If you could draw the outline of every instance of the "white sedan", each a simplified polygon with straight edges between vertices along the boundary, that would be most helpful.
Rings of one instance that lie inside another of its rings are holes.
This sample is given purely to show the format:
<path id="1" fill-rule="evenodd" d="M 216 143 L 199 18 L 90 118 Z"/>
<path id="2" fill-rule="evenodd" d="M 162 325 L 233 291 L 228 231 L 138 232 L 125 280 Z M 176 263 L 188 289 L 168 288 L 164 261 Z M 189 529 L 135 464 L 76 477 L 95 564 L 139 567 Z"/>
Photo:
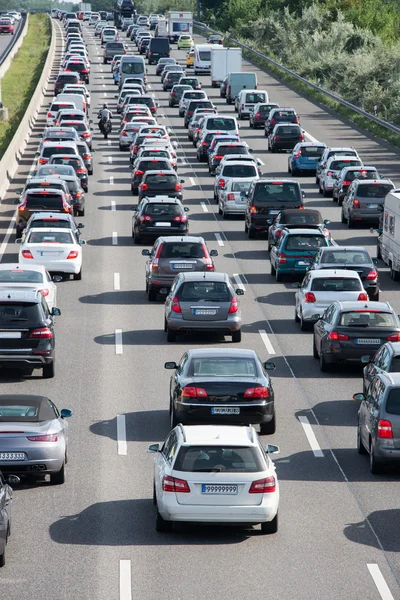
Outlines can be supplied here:
<path id="1" fill-rule="evenodd" d="M 302 283 L 294 283 L 293 287 L 299 287 L 295 295 L 295 321 L 300 323 L 301 330 L 306 330 L 319 320 L 325 310 L 335 301 L 368 301 L 368 295 L 364 288 L 359 275 L 356 271 L 341 269 L 320 269 L 322 270 L 309 271 L 305 276 Z"/>
<path id="2" fill-rule="evenodd" d="M 0 264 L 0 287 L 13 288 L 21 290 L 31 290 L 40 291 L 45 297 L 50 310 L 57 305 L 57 287 L 47 269 L 42 264 L 32 265 L 24 265 L 13 263 Z"/>
<path id="3" fill-rule="evenodd" d="M 43 228 L 32 228 L 24 240 L 20 243 L 19 260 L 19 264 L 39 264 L 44 265 L 47 270 L 51 272 L 58 272 L 68 274 L 72 274 L 75 280 L 81 280 L 82 276 L 82 250 L 81 246 L 86 242 L 82 240 L 78 241 L 73 232 L 69 229 L 59 228 L 55 229 Z"/>

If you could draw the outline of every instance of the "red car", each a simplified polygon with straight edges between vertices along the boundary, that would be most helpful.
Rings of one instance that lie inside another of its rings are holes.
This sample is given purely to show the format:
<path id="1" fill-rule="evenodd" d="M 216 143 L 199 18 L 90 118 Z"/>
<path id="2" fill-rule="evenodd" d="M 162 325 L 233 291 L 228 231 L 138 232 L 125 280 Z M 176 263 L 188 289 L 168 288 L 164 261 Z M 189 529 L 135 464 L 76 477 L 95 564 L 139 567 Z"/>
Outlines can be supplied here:
<path id="1" fill-rule="evenodd" d="M 14 33 L 14 27 L 11 21 L 11 19 L 7 18 L 1 18 L 0 21 L 0 34 L 4 33 L 13 35 Z"/>

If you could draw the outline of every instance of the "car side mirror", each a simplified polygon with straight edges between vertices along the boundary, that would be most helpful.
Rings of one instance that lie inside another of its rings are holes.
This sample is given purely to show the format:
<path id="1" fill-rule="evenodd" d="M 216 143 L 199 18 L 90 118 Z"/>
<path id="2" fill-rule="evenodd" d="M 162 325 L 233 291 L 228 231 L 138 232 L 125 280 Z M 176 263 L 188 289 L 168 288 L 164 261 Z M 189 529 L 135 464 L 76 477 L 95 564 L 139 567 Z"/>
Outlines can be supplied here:
<path id="1" fill-rule="evenodd" d="M 53 307 L 51 311 L 51 315 L 54 316 L 60 316 L 61 314 L 61 310 L 59 308 L 55 307 Z"/>
<path id="2" fill-rule="evenodd" d="M 86 245 L 86 241 L 84 240 L 80 240 L 79 243 L 81 245 Z"/>
<path id="3" fill-rule="evenodd" d="M 368 364 L 370 363 L 371 359 L 370 355 L 363 355 L 361 358 L 361 363 L 364 364 Z"/>
<path id="4" fill-rule="evenodd" d="M 212 257 L 218 256 L 218 251 L 214 249 L 212 250 L 211 250 L 209 254 L 210 254 L 211 258 Z"/>
<path id="5" fill-rule="evenodd" d="M 180 179 L 180 183 L 185 183 L 185 179 Z"/>
<path id="6" fill-rule="evenodd" d="M 301 283 L 299 282 L 293 282 L 292 284 L 292 288 L 299 288 L 301 287 Z"/>
<path id="7" fill-rule="evenodd" d="M 53 282 L 58 283 L 62 281 L 63 280 L 62 276 L 58 275 L 54 275 L 52 278 L 52 280 Z"/>
<path id="8" fill-rule="evenodd" d="M 9 475 L 6 480 L 9 485 L 14 485 L 20 483 L 20 479 L 18 476 L 14 475 Z"/>
<path id="9" fill-rule="evenodd" d="M 352 399 L 356 401 L 360 401 L 360 402 L 366 399 L 365 395 L 362 393 L 357 393 L 352 396 Z"/>
<path id="10" fill-rule="evenodd" d="M 378 266 L 379 262 L 380 261 L 376 258 L 372 258 L 372 261 L 375 266 Z"/>
<path id="11" fill-rule="evenodd" d="M 149 444 L 147 451 L 149 453 L 156 453 L 160 451 L 160 445 L 159 443 Z"/>
<path id="12" fill-rule="evenodd" d="M 21 244 L 22 242 L 22 238 L 16 238 L 15 241 L 16 244 Z"/>
<path id="13" fill-rule="evenodd" d="M 239 288 L 238 287 L 235 291 L 235 293 L 239 296 L 243 296 L 245 292 L 244 291 L 243 289 Z"/>
<path id="14" fill-rule="evenodd" d="M 170 361 L 169 362 L 165 362 L 164 367 L 166 369 L 177 369 L 178 367 L 176 363 L 177 362 Z"/>
<path id="15" fill-rule="evenodd" d="M 142 249 L 141 255 L 142 254 L 144 256 L 150 256 L 150 251 L 147 249 Z"/>
<path id="16" fill-rule="evenodd" d="M 302 191 L 302 196 L 303 198 L 307 196 L 306 195 L 304 191 Z"/>
<path id="17" fill-rule="evenodd" d="M 190 208 L 188 207 L 184 207 L 184 211 L 187 212 L 191 211 L 190 210 Z"/>
<path id="18" fill-rule="evenodd" d="M 72 417 L 73 412 L 69 409 L 62 409 L 60 413 L 61 419 L 68 418 Z"/>
<path id="19" fill-rule="evenodd" d="M 269 454 L 280 454 L 280 450 L 279 446 L 271 444 L 267 444 L 265 448 L 265 451 Z"/>
<path id="20" fill-rule="evenodd" d="M 271 361 L 267 361 L 263 363 L 263 366 L 265 370 L 269 371 L 275 370 L 276 366 L 274 362 Z"/>
<path id="21" fill-rule="evenodd" d="M 19 188 L 15 190 L 15 193 L 20 194 L 23 192 L 23 188 Z"/>
<path id="22" fill-rule="evenodd" d="M 328 219 L 326 219 L 322 222 L 326 225 L 328 225 L 332 222 Z"/>
<path id="23" fill-rule="evenodd" d="M 14 198 L 12 202 L 14 205 L 18 205 L 20 202 L 19 198 L 15 199 Z"/>
<path id="24" fill-rule="evenodd" d="M 93 120 L 91 119 L 89 119 L 89 123 L 92 124 L 93 122 Z"/>

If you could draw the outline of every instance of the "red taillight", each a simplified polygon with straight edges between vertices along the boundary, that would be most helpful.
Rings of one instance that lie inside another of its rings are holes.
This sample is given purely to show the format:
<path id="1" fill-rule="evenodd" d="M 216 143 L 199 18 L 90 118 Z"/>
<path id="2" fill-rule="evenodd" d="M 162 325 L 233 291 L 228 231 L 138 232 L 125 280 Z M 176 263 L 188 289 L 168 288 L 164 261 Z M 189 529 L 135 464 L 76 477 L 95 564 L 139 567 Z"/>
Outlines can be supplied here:
<path id="1" fill-rule="evenodd" d="M 305 295 L 305 302 L 308 303 L 315 303 L 316 301 L 315 295 L 311 292 L 307 292 Z"/>
<path id="2" fill-rule="evenodd" d="M 274 136 L 274 141 L 279 141 L 279 136 L 277 135 Z"/>
<path id="3" fill-rule="evenodd" d="M 235 194 L 233 193 L 228 193 L 227 197 L 227 201 L 231 202 L 234 201 L 235 201 Z"/>
<path id="4" fill-rule="evenodd" d="M 144 174 L 144 172 L 140 170 L 136 170 L 134 174 L 134 175 L 143 176 Z"/>
<path id="5" fill-rule="evenodd" d="M 47 327 L 44 327 L 40 328 L 34 329 L 30 336 L 30 339 L 49 339 L 53 338 L 53 334 L 51 330 Z"/>
<path id="6" fill-rule="evenodd" d="M 254 388 L 249 388 L 245 390 L 244 395 L 245 398 L 268 398 L 269 396 L 269 392 L 268 388 L 264 387 L 252 387 Z"/>
<path id="7" fill-rule="evenodd" d="M 84 132 L 83 131 L 82 137 L 85 138 L 89 138 L 90 136 L 90 132 L 86 132 L 88 131 Z"/>
<path id="8" fill-rule="evenodd" d="M 274 476 L 269 476 L 269 477 L 252 482 L 251 487 L 250 485 L 249 493 L 268 493 L 275 492 L 276 488 L 276 482 Z"/>
<path id="9" fill-rule="evenodd" d="M 78 257 L 79 253 L 80 252 L 73 250 L 75 251 L 70 251 L 69 256 L 68 254 L 67 259 L 74 259 Z"/>
<path id="10" fill-rule="evenodd" d="M 222 160 L 223 156 L 224 155 L 216 155 L 215 154 L 214 159 L 221 160 Z"/>
<path id="11" fill-rule="evenodd" d="M 204 398 L 208 396 L 207 392 L 204 388 L 200 388 L 193 386 L 185 386 L 182 391 L 181 397 L 199 397 Z"/>
<path id="12" fill-rule="evenodd" d="M 239 306 L 238 301 L 236 297 L 233 297 L 229 308 L 229 313 L 235 313 L 239 310 Z"/>
<path id="13" fill-rule="evenodd" d="M 138 220 L 141 222 L 148 221 L 152 221 L 152 218 L 150 216 L 146 215 L 142 215 L 138 217 Z"/>
<path id="14" fill-rule="evenodd" d="M 164 476 L 162 482 L 162 487 L 163 491 L 168 492 L 190 493 L 190 488 L 187 481 L 170 476 Z"/>
<path id="15" fill-rule="evenodd" d="M 342 183 L 342 187 L 344 185 L 350 185 L 351 183 L 352 182 L 345 180 L 347 181 L 343 181 Z"/>
<path id="16" fill-rule="evenodd" d="M 82 169 L 83 168 L 79 169 L 76 169 L 76 173 L 80 173 L 82 174 L 86 173 L 86 169 Z"/>
<path id="17" fill-rule="evenodd" d="M 141 185 L 141 190 L 144 191 L 148 191 L 148 185 L 149 184 L 143 183 Z"/>
<path id="18" fill-rule="evenodd" d="M 359 295 L 357 300 L 360 301 L 368 301 L 368 297 L 366 292 L 361 292 Z"/>
<path id="19" fill-rule="evenodd" d="M 377 278 L 378 276 L 378 272 L 375 270 L 370 270 L 366 277 L 366 280 L 373 280 Z"/>
<path id="20" fill-rule="evenodd" d="M 172 91 L 170 95 L 171 95 L 171 97 L 177 96 L 176 95 L 176 93 Z"/>
<path id="21" fill-rule="evenodd" d="M 223 179 L 219 179 L 218 184 L 219 188 L 224 189 L 225 189 L 226 183 L 227 182 Z"/>
<path id="22" fill-rule="evenodd" d="M 305 141 L 305 138 L 303 134 L 301 133 L 299 136 L 299 140 L 301 141 Z"/>
<path id="23" fill-rule="evenodd" d="M 49 295 L 49 290 L 47 289 L 39 289 L 41 290 L 37 290 L 41 293 L 42 293 L 42 295 L 46 297 L 47 296 Z"/>
<path id="24" fill-rule="evenodd" d="M 330 332 L 328 336 L 330 340 L 337 341 L 346 341 L 350 338 L 347 335 L 338 333 L 339 332 Z"/>
<path id="25" fill-rule="evenodd" d="M 175 217 L 174 216 L 174 221 L 177 222 L 181 222 L 183 223 L 188 221 L 188 219 L 186 215 L 179 215 Z"/>
<path id="26" fill-rule="evenodd" d="M 295 155 L 294 153 L 293 158 L 299 158 L 301 155 L 301 150 L 299 150 Z"/>
<path id="27" fill-rule="evenodd" d="M 275 237 L 278 238 L 281 236 L 283 230 L 279 229 L 278 228 L 275 232 Z"/>
<path id="28" fill-rule="evenodd" d="M 286 264 L 287 260 L 287 255 L 283 253 L 282 252 L 279 256 L 278 261 L 279 264 Z"/>
<path id="29" fill-rule="evenodd" d="M 171 308 L 172 312 L 179 313 L 183 312 L 181 310 L 179 299 L 175 296 L 173 299 L 171 306 Z"/>
<path id="30" fill-rule="evenodd" d="M 202 144 L 200 144 L 204 147 L 207 146 L 207 142 L 202 142 Z"/>
<path id="31" fill-rule="evenodd" d="M 260 118 L 260 113 L 258 112 L 257 113 L 256 112 L 254 116 L 256 117 L 254 118 Z"/>
<path id="32" fill-rule="evenodd" d="M 353 202 L 353 208 L 356 209 L 360 209 L 360 201 L 358 199 L 354 199 Z"/>
<path id="33" fill-rule="evenodd" d="M 46 435 L 32 436 L 27 436 L 28 441 L 41 442 L 58 442 L 58 434 L 50 434 Z"/>
<path id="34" fill-rule="evenodd" d="M 51 112 L 48 112 L 47 116 L 50 117 L 52 117 L 53 116 Z"/>
<path id="35" fill-rule="evenodd" d="M 380 419 L 378 423 L 377 432 L 377 437 L 383 439 L 393 439 L 393 435 L 391 422 L 387 420 Z"/>
<path id="36" fill-rule="evenodd" d="M 256 214 L 257 212 L 257 207 L 253 206 L 251 206 L 249 210 L 250 212 L 250 214 Z"/>
<path id="37" fill-rule="evenodd" d="M 175 191 L 181 191 L 182 189 L 182 187 L 180 183 L 177 183 L 175 186 Z"/>
<path id="38" fill-rule="evenodd" d="M 328 171 L 327 172 L 327 176 L 332 177 L 335 173 L 336 172 L 330 170 Z"/>
<path id="39" fill-rule="evenodd" d="M 22 252 L 22 256 L 25 258 L 29 259 L 33 259 L 33 255 L 32 254 L 29 250 L 23 250 Z"/>
<path id="40" fill-rule="evenodd" d="M 398 333 L 388 336 L 388 341 L 397 342 L 399 342 L 400 340 L 400 333 Z"/>

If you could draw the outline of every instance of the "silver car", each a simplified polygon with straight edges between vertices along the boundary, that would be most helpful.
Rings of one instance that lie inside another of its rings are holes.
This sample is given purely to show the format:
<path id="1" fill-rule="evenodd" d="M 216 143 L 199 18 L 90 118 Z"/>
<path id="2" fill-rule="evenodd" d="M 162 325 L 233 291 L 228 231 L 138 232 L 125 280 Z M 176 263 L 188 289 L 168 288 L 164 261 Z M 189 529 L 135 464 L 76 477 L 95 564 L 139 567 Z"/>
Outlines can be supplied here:
<path id="1" fill-rule="evenodd" d="M 220 191 L 219 196 L 219 213 L 224 220 L 229 215 L 244 215 L 246 207 L 247 195 L 249 189 L 252 182 L 251 180 L 235 179 L 228 179 L 226 183 L 225 188 Z"/>
<path id="2" fill-rule="evenodd" d="M 121 150 L 128 149 L 134 140 L 136 136 L 141 124 L 134 122 L 128 122 L 124 124 L 124 125 L 119 134 L 119 149 Z"/>
<path id="3" fill-rule="evenodd" d="M 50 483 L 54 485 L 65 483 L 68 443 L 68 425 L 65 419 L 72 416 L 72 412 L 67 409 L 59 411 L 53 402 L 47 397 L 27 394 L 15 395 L 0 395 L 0 467 L 3 473 L 11 473 L 27 477 L 42 477 L 46 474 L 50 474 Z"/>
<path id="4" fill-rule="evenodd" d="M 0 567 L 5 566 L 5 555 L 8 538 L 11 532 L 11 514 L 12 492 L 13 491 L 9 484 L 14 484 L 19 482 L 19 477 L 10 474 L 6 479 L 0 470 Z"/>
<path id="5" fill-rule="evenodd" d="M 241 342 L 241 312 L 237 296 L 242 296 L 245 292 L 241 288 L 234 290 L 226 273 L 180 273 L 175 279 L 165 303 L 165 314 L 164 329 L 167 334 L 167 342 L 177 341 L 175 336 L 203 332 L 209 332 L 232 336 L 232 342 Z"/>

